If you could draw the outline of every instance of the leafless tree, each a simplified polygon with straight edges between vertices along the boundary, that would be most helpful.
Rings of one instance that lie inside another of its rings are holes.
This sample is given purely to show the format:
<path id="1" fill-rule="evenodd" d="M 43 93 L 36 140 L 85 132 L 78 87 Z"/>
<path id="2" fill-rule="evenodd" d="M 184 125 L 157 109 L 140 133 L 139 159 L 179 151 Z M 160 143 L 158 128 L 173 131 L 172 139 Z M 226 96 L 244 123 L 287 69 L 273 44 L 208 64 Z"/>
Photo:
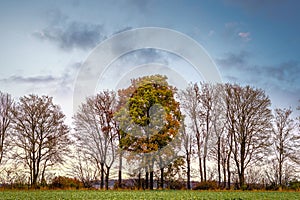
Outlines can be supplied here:
<path id="1" fill-rule="evenodd" d="M 85 154 L 85 152 L 80 149 L 76 148 L 75 152 L 74 153 L 74 159 L 72 159 L 71 163 L 71 167 L 70 176 L 76 177 L 77 178 L 83 183 L 84 187 L 88 188 L 92 187 L 92 183 L 95 179 L 96 181 L 99 174 L 98 167 L 95 165 L 94 158 L 87 154 Z"/>
<path id="2" fill-rule="evenodd" d="M 199 165 L 200 178 L 201 182 L 204 180 L 202 159 L 203 155 L 202 147 L 204 142 L 203 139 L 201 130 L 203 125 L 201 119 L 201 107 L 199 103 L 200 95 L 200 89 L 198 85 L 199 84 L 190 84 L 185 90 L 181 91 L 179 95 L 182 110 L 183 108 L 183 113 L 187 114 L 186 115 L 186 120 L 190 122 L 190 123 L 186 125 L 189 126 L 194 133 L 194 135 L 196 139 L 197 153 Z"/>
<path id="3" fill-rule="evenodd" d="M 108 183 L 110 170 L 116 158 L 116 152 L 118 147 L 116 142 L 117 136 L 117 126 L 115 121 L 113 117 L 116 107 L 117 100 L 115 92 L 107 91 L 103 91 L 93 97 L 87 98 L 86 102 L 81 105 L 78 111 L 74 116 L 75 132 L 74 136 L 77 140 L 78 146 L 87 154 L 94 158 L 95 162 L 99 166 L 101 183 L 100 187 L 103 188 L 104 184 L 104 175 L 105 177 L 106 189 L 108 189 Z"/>
<path id="4" fill-rule="evenodd" d="M 300 136 L 295 133 L 295 129 L 296 125 L 291 117 L 292 111 L 291 109 L 280 109 L 276 108 L 274 112 L 274 125 L 273 130 L 272 145 L 275 155 L 275 159 L 278 165 L 278 184 L 281 186 L 283 183 L 283 176 L 284 171 L 283 167 L 287 164 L 291 165 L 297 163 L 295 164 L 300 164 L 299 152 L 297 152 L 300 147 Z"/>
<path id="5" fill-rule="evenodd" d="M 39 178 L 44 179 L 44 175 L 47 168 L 56 164 L 63 163 L 64 159 L 64 155 L 69 151 L 68 145 L 71 143 L 68 137 L 69 130 L 68 126 L 64 124 L 65 117 L 59 106 L 54 104 L 51 97 L 45 96 L 40 97 L 36 95 L 31 95 L 27 96 L 21 97 L 13 112 L 13 126 L 14 130 L 13 137 L 13 145 L 17 148 L 14 154 L 16 159 L 23 161 L 25 166 L 29 168 L 30 176 L 30 182 L 32 187 L 37 187 Z"/>
<path id="6" fill-rule="evenodd" d="M 185 157 L 186 166 L 187 172 L 186 171 L 187 179 L 187 189 L 191 189 L 191 159 L 193 152 L 192 153 L 193 141 L 193 135 L 188 133 L 186 130 L 185 124 L 183 120 L 181 130 L 181 135 Z"/>
<path id="7" fill-rule="evenodd" d="M 266 151 L 266 147 L 270 145 L 269 141 L 271 130 L 271 123 L 272 115 L 269 107 L 271 103 L 269 98 L 265 95 L 264 91 L 247 86 L 243 87 L 238 85 L 233 85 L 227 84 L 225 85 L 227 113 L 228 130 L 230 141 L 230 146 L 236 167 L 239 180 L 239 186 L 242 187 L 245 183 L 245 170 L 250 164 L 263 158 Z"/>
<path id="8" fill-rule="evenodd" d="M 8 150 L 9 146 L 8 135 L 11 128 L 11 120 L 12 112 L 14 104 L 13 100 L 9 94 L 3 93 L 0 90 L 0 166 L 2 162 L 4 155 L 9 149 Z"/>
<path id="9" fill-rule="evenodd" d="M 212 140 L 210 145 L 211 147 L 210 149 L 213 160 L 214 158 L 217 162 L 218 180 L 219 187 L 220 186 L 221 186 L 222 175 L 221 175 L 223 171 L 224 182 L 226 182 L 226 163 L 228 147 L 227 141 L 225 133 L 226 119 L 226 112 L 224 97 L 225 96 L 224 92 L 223 85 L 219 84 L 212 86 L 214 87 L 212 91 L 211 90 L 212 95 L 212 99 L 213 103 L 212 102 L 211 119 L 212 127 L 211 127 L 213 135 L 212 136 Z M 223 166 L 223 170 L 222 169 Z"/>
<path id="10" fill-rule="evenodd" d="M 202 134 L 203 142 L 203 173 L 204 181 L 208 180 L 207 179 L 207 159 L 209 152 L 209 144 L 211 139 L 212 133 L 212 118 L 214 105 L 216 98 L 214 95 L 215 86 L 211 84 L 207 83 L 202 83 L 200 84 L 201 90 L 200 95 L 198 99 L 198 100 L 200 104 L 201 111 L 200 112 L 200 118 L 203 124 Z"/>
<path id="11" fill-rule="evenodd" d="M 197 152 L 199 161 L 200 177 L 201 181 L 207 181 L 207 166 L 208 156 L 211 150 L 212 138 L 213 132 L 218 132 L 220 135 L 219 125 L 217 128 L 217 124 L 219 120 L 215 118 L 219 115 L 218 101 L 217 86 L 209 83 L 200 83 L 200 85 L 196 84 L 190 85 L 186 90 L 182 91 L 180 95 L 181 101 L 181 106 L 191 122 L 191 127 L 195 134 L 197 148 Z"/>

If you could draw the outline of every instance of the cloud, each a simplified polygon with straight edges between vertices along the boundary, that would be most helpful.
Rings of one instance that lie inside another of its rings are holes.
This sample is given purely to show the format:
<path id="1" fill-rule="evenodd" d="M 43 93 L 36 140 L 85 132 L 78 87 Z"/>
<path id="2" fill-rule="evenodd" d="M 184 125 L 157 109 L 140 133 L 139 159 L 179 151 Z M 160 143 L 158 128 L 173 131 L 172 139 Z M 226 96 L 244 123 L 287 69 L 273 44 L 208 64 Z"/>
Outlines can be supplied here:
<path id="1" fill-rule="evenodd" d="M 239 32 L 238 35 L 240 38 L 247 42 L 251 40 L 250 35 L 251 35 L 250 32 Z"/>
<path id="2" fill-rule="evenodd" d="M 126 31 L 131 30 L 134 28 L 132 27 L 127 26 L 129 27 L 122 28 L 119 30 L 115 31 L 112 35 L 113 35 Z"/>
<path id="3" fill-rule="evenodd" d="M 216 59 L 217 64 L 222 68 L 224 69 L 233 68 L 240 68 L 238 69 L 244 68 L 246 67 L 248 63 L 247 62 L 247 58 L 251 56 L 249 52 L 245 51 L 241 51 L 238 53 L 229 53 L 225 54 L 225 57 L 223 58 Z"/>
<path id="4" fill-rule="evenodd" d="M 257 65 L 249 62 L 251 54 L 250 53 L 243 51 L 236 53 L 227 53 L 224 58 L 215 59 L 218 65 L 221 72 L 228 81 L 232 82 L 236 82 L 249 84 L 257 86 L 266 89 L 272 88 L 276 91 L 277 90 L 288 92 L 300 91 L 300 81 L 299 77 L 300 71 L 300 66 L 299 62 L 294 60 L 290 60 L 276 64 L 268 65 Z"/>
<path id="5" fill-rule="evenodd" d="M 66 66 L 62 74 L 58 76 L 50 74 L 42 75 L 31 76 L 13 75 L 7 78 L 0 79 L 0 84 L 4 85 L 8 88 L 17 88 L 20 90 L 32 92 L 30 91 L 40 91 L 44 93 L 51 94 L 59 94 L 59 96 L 64 96 L 73 92 L 73 86 L 76 79 L 76 75 L 81 65 L 81 62 L 77 62 L 70 65 Z"/>
<path id="6" fill-rule="evenodd" d="M 42 76 L 38 76 L 26 77 L 13 75 L 8 78 L 4 79 L 0 79 L 0 82 L 8 83 L 12 82 L 19 83 L 29 83 L 36 84 L 45 83 L 49 83 L 53 82 L 57 80 L 57 78 L 50 75 Z"/>
<path id="7" fill-rule="evenodd" d="M 64 26 L 50 26 L 40 31 L 34 32 L 33 35 L 38 38 L 43 40 L 47 40 L 55 43 L 62 49 L 66 50 L 70 50 L 75 48 L 84 49 L 89 49 L 95 47 L 99 42 L 105 38 L 102 33 L 103 29 L 102 25 L 96 24 L 90 24 L 74 21 L 69 22 Z"/>
<path id="8" fill-rule="evenodd" d="M 225 39 L 231 39 L 233 40 L 242 39 L 242 41 L 246 41 L 247 42 L 251 40 L 251 33 L 247 31 L 243 31 L 248 28 L 247 27 L 244 23 L 234 22 L 226 22 L 224 25 L 225 28 L 224 31 L 223 35 L 225 36 Z"/>

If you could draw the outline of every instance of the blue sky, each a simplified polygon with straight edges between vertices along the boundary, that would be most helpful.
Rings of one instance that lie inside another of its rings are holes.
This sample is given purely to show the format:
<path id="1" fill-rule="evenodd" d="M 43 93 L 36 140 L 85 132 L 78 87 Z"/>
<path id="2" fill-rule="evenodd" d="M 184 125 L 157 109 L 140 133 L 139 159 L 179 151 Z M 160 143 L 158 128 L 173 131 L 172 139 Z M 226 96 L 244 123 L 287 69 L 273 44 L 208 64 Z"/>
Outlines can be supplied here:
<path id="1" fill-rule="evenodd" d="M 70 121 L 72 113 L 72 102 L 74 83 L 81 65 L 95 47 L 107 38 L 120 31 L 144 27 L 160 27 L 172 29 L 186 34 L 202 45 L 216 64 L 224 82 L 238 83 L 243 85 L 247 84 L 264 89 L 271 99 L 274 107 L 296 107 L 300 98 L 300 46 L 300 22 L 300 2 L 296 0 L 262 0 L 242 1 L 234 0 L 178 1 L 174 0 L 156 1 L 131 0 L 89 1 L 72 0 L 66 1 L 27 1 L 1 0 L 0 5 L 0 69 L 0 90 L 16 97 L 31 93 L 46 94 L 54 97 L 54 102 L 60 104 Z M 157 50 L 146 50 L 125 55 L 113 64 L 112 70 L 107 72 L 106 80 L 100 80 L 106 87 L 129 69 L 120 67 L 124 65 L 129 66 L 136 66 L 151 62 L 169 63 L 180 74 L 185 73 L 186 81 L 196 81 L 198 77 L 193 77 L 191 67 L 182 59 L 168 53 Z"/>

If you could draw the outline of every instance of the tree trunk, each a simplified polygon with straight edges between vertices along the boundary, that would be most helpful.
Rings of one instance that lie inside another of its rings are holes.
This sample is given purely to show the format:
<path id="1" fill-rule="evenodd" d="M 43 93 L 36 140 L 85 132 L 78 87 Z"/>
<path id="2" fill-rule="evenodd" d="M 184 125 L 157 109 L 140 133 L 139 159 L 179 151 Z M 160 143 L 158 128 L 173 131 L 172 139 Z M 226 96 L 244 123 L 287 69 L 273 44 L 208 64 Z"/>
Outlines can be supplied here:
<path id="1" fill-rule="evenodd" d="M 244 175 L 245 167 L 245 150 L 246 146 L 245 148 L 246 144 L 245 139 L 243 139 L 243 141 L 241 143 L 241 157 L 240 170 L 239 177 L 240 185 L 239 183 L 240 189 L 245 183 L 245 179 Z"/>
<path id="2" fill-rule="evenodd" d="M 199 159 L 199 163 L 200 177 L 200 181 L 203 182 L 203 177 L 202 164 L 202 160 L 200 156 Z"/>
<path id="3" fill-rule="evenodd" d="M 191 167 L 190 164 L 190 152 L 187 152 L 186 158 L 187 166 L 187 189 L 190 190 L 191 189 L 190 180 Z"/>
<path id="4" fill-rule="evenodd" d="M 218 137 L 217 148 L 217 157 L 218 173 L 218 185 L 220 188 L 221 184 L 221 154 L 220 150 L 221 152 L 220 143 L 220 137 Z"/>
<path id="5" fill-rule="evenodd" d="M 122 188 L 122 152 L 120 152 L 119 159 L 119 164 L 118 179 L 118 188 Z"/>
<path id="6" fill-rule="evenodd" d="M 149 187 L 149 173 L 150 172 L 146 171 L 145 176 L 145 189 L 148 189 Z"/>
<path id="7" fill-rule="evenodd" d="M 226 180 L 227 182 L 226 177 L 226 161 L 224 158 L 223 167 L 223 172 L 224 180 L 223 178 L 224 183 L 223 188 L 226 188 Z"/>
<path id="8" fill-rule="evenodd" d="M 206 156 L 204 156 L 203 159 L 203 177 L 205 183 L 206 181 Z"/>
<path id="9" fill-rule="evenodd" d="M 280 140 L 280 144 L 279 155 L 279 184 L 281 188 L 282 185 L 282 170 L 283 158 L 282 160 L 283 152 L 283 142 Z M 281 139 L 282 138 L 282 134 L 280 131 L 280 139 Z"/>
<path id="10" fill-rule="evenodd" d="M 106 167 L 107 171 L 106 169 L 105 183 L 106 190 L 110 189 L 109 188 L 109 179 L 110 167 L 107 167 L 106 165 Z"/>
<path id="11" fill-rule="evenodd" d="M 228 178 L 227 183 L 227 189 L 230 189 L 231 187 L 231 179 L 230 164 L 230 156 L 228 156 L 227 163 L 227 174 Z"/>
<path id="12" fill-rule="evenodd" d="M 153 169 L 151 169 L 150 174 L 150 190 L 153 190 L 154 181 L 153 180 L 153 176 L 154 174 Z"/>
<path id="13" fill-rule="evenodd" d="M 160 180 L 161 178 L 160 183 L 160 188 L 163 189 L 164 189 L 164 169 L 163 166 L 160 170 L 160 177 L 161 175 Z"/>
<path id="14" fill-rule="evenodd" d="M 141 184 L 142 186 L 141 181 L 141 173 L 139 171 L 138 176 L 138 190 L 142 189 L 141 188 Z"/>
<path id="15" fill-rule="evenodd" d="M 100 188 L 103 189 L 104 187 L 104 163 L 100 163 L 100 171 L 101 169 L 100 176 Z"/>

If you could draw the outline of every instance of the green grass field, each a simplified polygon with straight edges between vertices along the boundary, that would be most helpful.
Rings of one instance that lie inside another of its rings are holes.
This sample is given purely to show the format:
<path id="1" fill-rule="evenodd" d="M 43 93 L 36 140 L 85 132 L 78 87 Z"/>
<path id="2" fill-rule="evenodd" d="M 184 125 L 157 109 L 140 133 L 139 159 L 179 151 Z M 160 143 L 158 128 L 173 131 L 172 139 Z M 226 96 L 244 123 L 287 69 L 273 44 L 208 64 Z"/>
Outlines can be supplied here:
<path id="1" fill-rule="evenodd" d="M 300 192 L 240 192 L 219 191 L 221 192 L 213 191 L 93 191 L 87 191 L 79 190 L 81 191 L 61 190 L 55 190 L 53 191 L 0 191 L 0 199 L 9 199 L 13 200 L 20 199 L 37 199 L 54 200 L 70 199 L 74 200 L 83 199 L 113 199 L 117 200 L 150 199 L 216 199 L 267 199 L 271 200 L 284 199 L 289 199 L 293 200 L 300 199 Z"/>

